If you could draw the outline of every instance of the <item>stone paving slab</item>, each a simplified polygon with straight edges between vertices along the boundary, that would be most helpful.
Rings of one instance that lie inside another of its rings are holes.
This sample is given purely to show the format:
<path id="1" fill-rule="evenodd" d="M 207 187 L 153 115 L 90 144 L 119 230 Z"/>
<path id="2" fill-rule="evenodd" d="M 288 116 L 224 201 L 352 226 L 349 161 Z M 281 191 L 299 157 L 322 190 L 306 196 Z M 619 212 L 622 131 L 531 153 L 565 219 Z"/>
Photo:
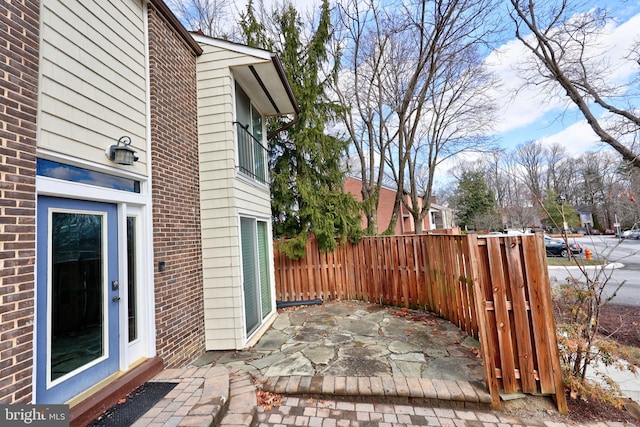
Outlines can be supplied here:
<path id="1" fill-rule="evenodd" d="M 279 311 L 278 316 L 269 329 L 252 348 L 244 351 L 221 352 L 209 352 L 203 357 L 202 364 L 221 364 L 233 370 L 245 370 L 258 377 L 300 376 L 389 377 L 428 378 L 484 382 L 484 368 L 478 354 L 479 343 L 449 322 L 427 312 L 401 309 L 355 301 L 340 301 Z"/>
<path id="2" fill-rule="evenodd" d="M 199 427 L 222 426 L 255 426 L 400 427 L 420 425 L 483 427 L 513 427 L 522 426 L 567 427 L 574 424 L 530 419 L 522 420 L 490 410 L 491 398 L 484 384 L 482 362 L 477 356 L 476 341 L 442 319 L 426 316 L 419 321 L 398 314 L 399 310 L 360 302 L 343 302 L 282 312 L 256 347 L 246 351 L 208 352 L 187 368 L 164 370 L 152 380 L 177 382 L 177 386 L 133 426 L 186 426 Z M 282 405 L 268 410 L 257 405 L 255 387 L 280 394 Z M 622 423 L 592 423 L 589 427 L 624 427 Z"/>

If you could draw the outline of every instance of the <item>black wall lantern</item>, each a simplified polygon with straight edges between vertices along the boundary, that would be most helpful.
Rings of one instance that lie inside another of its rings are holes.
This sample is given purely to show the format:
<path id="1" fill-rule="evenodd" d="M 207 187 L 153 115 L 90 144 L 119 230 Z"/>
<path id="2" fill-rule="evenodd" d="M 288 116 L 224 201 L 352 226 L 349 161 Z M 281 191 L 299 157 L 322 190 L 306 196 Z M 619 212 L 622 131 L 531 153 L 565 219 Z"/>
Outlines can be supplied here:
<path id="1" fill-rule="evenodd" d="M 127 136 L 123 136 L 118 139 L 117 144 L 110 146 L 108 150 L 108 156 L 110 160 L 118 164 L 125 165 L 133 165 L 139 158 L 135 156 L 135 152 L 130 146 L 131 142 L 131 138 Z"/>

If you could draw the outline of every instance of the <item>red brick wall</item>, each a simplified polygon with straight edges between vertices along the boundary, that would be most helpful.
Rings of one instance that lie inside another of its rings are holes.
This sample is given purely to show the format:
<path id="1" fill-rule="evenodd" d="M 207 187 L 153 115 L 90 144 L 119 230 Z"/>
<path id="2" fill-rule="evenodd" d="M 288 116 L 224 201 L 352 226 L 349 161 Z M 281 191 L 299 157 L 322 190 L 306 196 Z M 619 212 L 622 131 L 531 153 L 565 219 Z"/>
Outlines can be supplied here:
<path id="1" fill-rule="evenodd" d="M 396 191 L 388 188 L 381 188 L 377 213 L 377 222 L 378 234 L 385 232 L 389 225 L 392 215 L 395 202 Z M 395 235 L 414 234 L 415 230 L 413 218 L 405 207 L 401 205 L 398 219 L 396 223 L 395 231 Z M 344 191 L 353 194 L 358 201 L 362 201 L 361 180 L 351 177 L 347 177 L 344 184 Z M 429 214 L 423 220 L 423 232 L 430 230 Z M 362 227 L 366 229 L 366 218 L 363 214 L 362 221 Z M 410 203 L 409 195 L 405 195 L 406 200 Z"/>
<path id="2" fill-rule="evenodd" d="M 395 199 L 396 191 L 386 188 L 381 188 L 377 213 L 377 233 L 383 233 L 388 227 L 392 216 Z M 358 201 L 362 201 L 362 195 L 361 188 L 362 184 L 360 180 L 348 176 L 344 184 L 344 191 L 353 194 Z M 398 235 L 403 234 L 402 217 L 397 220 L 395 234 Z M 362 223 L 362 227 L 366 229 L 366 218 L 363 214 Z"/>
<path id="3" fill-rule="evenodd" d="M 150 64 L 153 217 L 155 264 L 156 343 L 158 352 L 168 368 L 184 365 L 200 355 L 205 349 L 200 215 L 196 79 L 196 58 L 194 53 L 173 31 L 153 5 L 149 3 L 149 42 Z M 161 272 L 157 269 L 160 261 L 165 261 L 166 270 Z"/>
<path id="4" fill-rule="evenodd" d="M 0 404 L 19 403 L 30 403 L 32 396 L 34 300 L 35 228 L 35 165 L 39 32 L 39 1 L 1 0 L 0 6 L 0 253 Z"/>

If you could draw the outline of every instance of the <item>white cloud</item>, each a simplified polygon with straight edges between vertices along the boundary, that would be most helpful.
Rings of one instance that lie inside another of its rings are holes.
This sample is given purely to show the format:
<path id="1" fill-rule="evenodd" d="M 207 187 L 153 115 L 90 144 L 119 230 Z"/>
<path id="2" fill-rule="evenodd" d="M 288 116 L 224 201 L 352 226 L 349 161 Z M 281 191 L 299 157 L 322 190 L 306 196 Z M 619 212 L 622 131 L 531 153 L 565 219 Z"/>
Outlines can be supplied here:
<path id="1" fill-rule="evenodd" d="M 549 95 L 542 92 L 539 87 L 526 86 L 521 70 L 530 57 L 529 53 L 519 40 L 512 40 L 491 53 L 485 60 L 485 64 L 498 80 L 500 84 L 492 89 L 491 95 L 499 107 L 498 122 L 495 129 L 496 133 L 500 133 L 523 127 L 537 122 L 549 111 L 562 106 L 559 101 L 552 102 Z"/>
<path id="2" fill-rule="evenodd" d="M 494 88 L 492 95 L 500 109 L 499 120 L 495 128 L 497 134 L 525 127 L 534 124 L 540 125 L 540 121 L 549 113 L 557 110 L 557 115 L 562 114 L 566 108 L 575 108 L 561 92 L 549 93 L 548 86 L 526 86 L 521 70 L 531 61 L 532 55 L 518 40 L 513 40 L 506 43 L 487 57 L 485 63 L 489 69 L 500 80 L 500 85 Z M 636 14 L 626 21 L 618 25 L 611 24 L 606 29 L 598 44 L 598 49 L 592 52 L 609 62 L 608 77 L 619 83 L 626 83 L 632 74 L 637 71 L 637 64 L 625 60 L 635 42 L 639 41 L 638 30 L 640 26 L 640 14 Z"/>
<path id="3" fill-rule="evenodd" d="M 561 131 L 552 135 L 546 136 L 538 139 L 543 145 L 548 146 L 554 144 L 558 144 L 564 146 L 570 156 L 582 154 L 588 151 L 592 151 L 600 146 L 600 140 L 585 120 L 574 123 Z"/>
<path id="4" fill-rule="evenodd" d="M 626 83 L 631 75 L 637 71 L 637 63 L 633 61 L 621 61 L 634 49 L 634 43 L 640 42 L 639 27 L 640 29 L 640 13 L 633 16 L 625 22 L 615 27 L 610 27 L 608 32 L 602 37 L 602 52 L 608 60 L 613 65 L 610 71 L 610 78 L 616 81 Z"/>

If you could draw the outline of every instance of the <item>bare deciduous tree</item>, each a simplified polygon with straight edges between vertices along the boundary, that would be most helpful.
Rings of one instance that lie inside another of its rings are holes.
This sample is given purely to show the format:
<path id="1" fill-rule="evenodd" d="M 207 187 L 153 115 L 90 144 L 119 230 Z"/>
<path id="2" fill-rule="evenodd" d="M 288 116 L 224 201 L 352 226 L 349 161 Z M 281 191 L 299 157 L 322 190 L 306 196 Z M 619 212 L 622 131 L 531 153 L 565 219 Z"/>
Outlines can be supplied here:
<path id="1" fill-rule="evenodd" d="M 545 163 L 545 149 L 540 142 L 530 141 L 517 147 L 516 159 L 523 169 L 522 179 L 531 193 L 532 197 L 531 202 L 538 205 L 542 203 L 544 196 L 542 189 Z"/>
<path id="2" fill-rule="evenodd" d="M 231 7 L 235 4 L 233 0 L 168 0 L 167 4 L 188 29 L 192 31 L 202 31 L 205 35 L 215 37 L 222 37 L 226 35 L 236 27 L 228 26 L 233 20 Z"/>
<path id="3" fill-rule="evenodd" d="M 427 97 L 423 106 L 416 105 L 416 113 L 411 115 L 419 118 L 418 122 L 399 130 L 406 133 L 401 140 L 405 141 L 406 165 L 404 189 L 409 196 L 409 204 L 404 197 L 403 202 L 407 211 L 411 214 L 416 225 L 415 232 L 421 234 L 423 219 L 428 213 L 437 168 L 445 161 L 464 152 L 488 150 L 490 140 L 484 136 L 492 122 L 493 107 L 486 96 L 491 80 L 487 73 L 483 71 L 474 46 L 470 44 L 446 59 L 434 76 L 427 92 Z M 395 159 L 391 152 L 388 159 Z M 398 164 L 403 160 L 398 157 Z"/>
<path id="4" fill-rule="evenodd" d="M 574 13 L 574 0 L 548 0 L 544 1 L 522 0 L 510 0 L 510 15 L 515 25 L 515 35 L 535 57 L 535 74 L 529 74 L 529 82 L 550 90 L 549 83 L 561 90 L 579 110 L 595 133 L 602 141 L 615 149 L 623 159 L 634 167 L 640 169 L 640 148 L 637 141 L 640 119 L 636 105 L 638 90 L 637 82 L 621 83 L 611 80 L 612 68 L 599 51 L 597 45 L 597 37 L 611 20 L 605 9 L 593 8 L 581 13 Z M 640 57 L 640 50 L 637 42 L 625 58 L 636 67 Z M 600 108 L 607 113 L 600 117 L 595 113 Z"/>
<path id="5" fill-rule="evenodd" d="M 559 194 L 565 186 L 567 178 L 568 155 L 567 155 L 565 147 L 559 144 L 555 143 L 547 148 L 545 155 L 545 161 L 547 165 L 546 178 L 546 188 L 550 189 Z"/>
<path id="6" fill-rule="evenodd" d="M 421 232 L 422 220 L 428 214 L 436 167 L 444 160 L 463 151 L 481 148 L 485 141 L 483 137 L 491 118 L 491 105 L 484 95 L 490 82 L 482 67 L 478 47 L 492 31 L 484 12 L 492 8 L 494 0 L 421 1 L 415 2 L 401 0 L 381 8 L 373 1 L 366 4 L 366 10 L 362 10 L 362 3 L 345 1 L 340 6 L 343 31 L 339 43 L 349 64 L 340 75 L 336 88 L 346 113 L 345 121 L 360 161 L 360 168 L 363 178 L 363 197 L 370 194 L 374 203 L 365 206 L 369 208 L 368 218 L 372 218 L 377 207 L 376 183 L 386 170 L 395 180 L 397 191 L 395 215 L 388 229 L 392 229 L 401 202 L 413 216 L 417 234 Z M 409 203 L 403 196 L 409 194 Z"/>
<path id="7" fill-rule="evenodd" d="M 385 178 L 385 156 L 388 144 L 395 136 L 395 132 L 390 130 L 388 123 L 392 119 L 393 111 L 387 107 L 388 59 L 385 54 L 389 40 L 384 33 L 384 28 L 389 23 L 383 10 L 379 10 L 374 2 L 364 3 L 348 0 L 338 4 L 338 22 L 335 26 L 337 49 L 336 55 L 341 55 L 342 69 L 334 83 L 333 88 L 338 101 L 342 107 L 341 115 L 357 159 L 356 163 L 352 168 L 359 172 L 362 181 L 361 192 L 364 211 L 367 222 L 367 234 L 376 234 L 378 230 L 377 213 L 380 189 Z"/>
<path id="8" fill-rule="evenodd" d="M 557 195 L 562 194 L 572 206 L 580 207 L 582 212 L 591 214 L 593 221 L 591 227 L 599 230 L 613 229 L 615 223 L 620 223 L 622 228 L 629 227 L 640 221 L 640 206 L 637 191 L 640 176 L 640 172 L 633 168 L 626 167 L 613 150 L 590 152 L 570 158 L 565 154 L 563 148 L 556 145 L 544 146 L 537 142 L 530 142 L 513 150 L 493 153 L 482 157 L 476 164 L 484 165 L 486 182 L 496 195 L 497 205 L 502 215 L 504 225 L 509 228 L 518 228 L 540 225 L 545 213 L 540 209 L 545 196 L 551 193 Z M 538 186 L 543 199 L 537 199 L 529 188 Z M 468 165 L 461 164 L 455 168 L 459 171 L 469 169 Z"/>

